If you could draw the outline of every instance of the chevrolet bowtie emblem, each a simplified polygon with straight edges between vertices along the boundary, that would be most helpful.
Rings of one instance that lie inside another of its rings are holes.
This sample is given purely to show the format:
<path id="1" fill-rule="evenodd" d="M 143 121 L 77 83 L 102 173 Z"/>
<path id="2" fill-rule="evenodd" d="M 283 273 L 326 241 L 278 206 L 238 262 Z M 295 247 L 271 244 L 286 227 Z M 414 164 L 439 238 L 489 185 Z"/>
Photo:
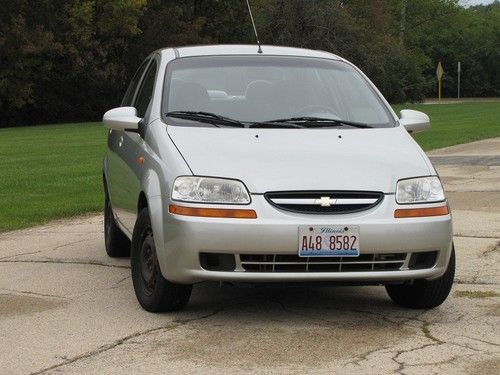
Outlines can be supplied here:
<path id="1" fill-rule="evenodd" d="M 337 199 L 335 199 L 328 197 L 320 197 L 320 198 L 315 200 L 314 203 L 316 205 L 320 205 L 323 207 L 330 207 L 331 205 L 335 205 L 337 201 Z"/>

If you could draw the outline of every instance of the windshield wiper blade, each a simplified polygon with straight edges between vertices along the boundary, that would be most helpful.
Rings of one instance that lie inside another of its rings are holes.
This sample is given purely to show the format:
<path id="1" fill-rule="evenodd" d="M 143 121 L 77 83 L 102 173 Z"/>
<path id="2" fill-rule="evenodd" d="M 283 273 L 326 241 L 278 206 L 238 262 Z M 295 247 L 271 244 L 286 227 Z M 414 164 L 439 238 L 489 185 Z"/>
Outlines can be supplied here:
<path id="1" fill-rule="evenodd" d="M 220 125 L 238 127 L 247 127 L 244 123 L 237 120 L 226 117 L 212 113 L 208 112 L 198 111 L 173 111 L 166 113 L 166 116 L 178 118 L 186 120 L 190 120 L 208 123 L 215 125 L 215 126 Z"/>
<path id="2" fill-rule="evenodd" d="M 269 121 L 266 121 L 262 122 L 258 122 L 252 123 L 248 126 L 251 128 L 304 128 L 304 126 L 300 124 L 296 124 L 291 122 L 283 122 Z"/>
<path id="3" fill-rule="evenodd" d="M 281 123 L 286 123 L 299 124 L 305 127 L 320 127 L 343 126 L 350 126 L 358 128 L 372 128 L 374 127 L 367 124 L 345 120 L 327 118 L 315 117 L 293 117 L 289 118 L 282 119 L 272 120 L 268 122 Z"/>

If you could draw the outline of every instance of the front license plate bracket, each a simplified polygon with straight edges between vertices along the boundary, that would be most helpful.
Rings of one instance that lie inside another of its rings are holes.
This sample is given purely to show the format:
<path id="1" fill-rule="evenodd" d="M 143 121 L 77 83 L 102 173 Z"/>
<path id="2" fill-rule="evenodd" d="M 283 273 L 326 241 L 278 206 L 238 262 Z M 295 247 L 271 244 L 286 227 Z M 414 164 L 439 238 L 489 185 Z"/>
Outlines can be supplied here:
<path id="1" fill-rule="evenodd" d="M 325 225 L 321 226 L 299 226 L 298 233 L 298 253 L 299 257 L 358 257 L 360 253 L 360 243 L 359 226 L 351 225 Z"/>

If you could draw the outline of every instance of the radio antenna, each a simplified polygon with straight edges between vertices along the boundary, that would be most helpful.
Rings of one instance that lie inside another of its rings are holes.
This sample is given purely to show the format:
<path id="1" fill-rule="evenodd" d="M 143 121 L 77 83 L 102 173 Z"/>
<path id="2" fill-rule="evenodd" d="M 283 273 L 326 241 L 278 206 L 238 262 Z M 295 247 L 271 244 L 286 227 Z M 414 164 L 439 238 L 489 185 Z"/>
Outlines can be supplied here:
<path id="1" fill-rule="evenodd" d="M 262 54 L 262 51 L 258 35 L 254 20 L 249 0 L 246 0 L 250 16 L 254 31 L 256 39 L 258 46 L 258 53 Z"/>

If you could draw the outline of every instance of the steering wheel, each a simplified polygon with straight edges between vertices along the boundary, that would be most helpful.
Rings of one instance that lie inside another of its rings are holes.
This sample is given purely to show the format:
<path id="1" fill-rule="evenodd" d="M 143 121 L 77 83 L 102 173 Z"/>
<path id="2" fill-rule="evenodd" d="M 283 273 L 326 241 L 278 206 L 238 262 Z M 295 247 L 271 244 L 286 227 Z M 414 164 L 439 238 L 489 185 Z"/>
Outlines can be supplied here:
<path id="1" fill-rule="evenodd" d="M 337 111 L 330 107 L 325 105 L 308 105 L 303 107 L 297 112 L 296 112 L 294 117 L 301 117 L 309 115 L 316 113 L 327 113 L 332 114 L 335 116 L 339 119 L 341 118 L 338 113 Z"/>

